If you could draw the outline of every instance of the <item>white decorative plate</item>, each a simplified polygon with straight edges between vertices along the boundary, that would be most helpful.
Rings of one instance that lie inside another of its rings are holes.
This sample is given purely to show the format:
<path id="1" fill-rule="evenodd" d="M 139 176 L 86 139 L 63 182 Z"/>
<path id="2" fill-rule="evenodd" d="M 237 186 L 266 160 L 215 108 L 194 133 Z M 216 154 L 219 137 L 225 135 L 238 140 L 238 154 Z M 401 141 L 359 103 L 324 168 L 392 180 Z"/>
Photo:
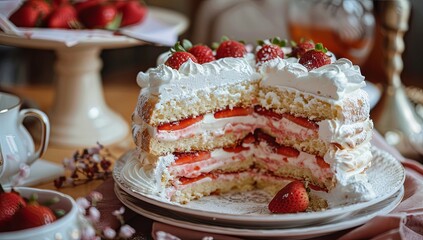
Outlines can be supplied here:
<path id="1" fill-rule="evenodd" d="M 301 227 L 283 229 L 254 229 L 246 228 L 242 225 L 237 225 L 236 221 L 232 226 L 219 225 L 215 225 L 215 222 L 194 220 L 180 215 L 180 214 L 145 202 L 133 197 L 115 185 L 115 192 L 118 198 L 124 205 L 139 214 L 156 221 L 179 227 L 198 231 L 202 231 L 206 233 L 214 233 L 247 237 L 272 238 L 278 239 L 282 238 L 293 238 L 297 239 L 306 238 L 311 238 L 325 235 L 361 225 L 378 215 L 386 214 L 392 211 L 402 200 L 404 193 L 404 189 L 402 186 L 397 192 L 386 199 L 369 207 L 357 211 L 346 219 L 340 220 L 330 223 L 323 223 Z"/>
<path id="2" fill-rule="evenodd" d="M 150 204 L 176 212 L 192 219 L 211 221 L 216 224 L 231 225 L 235 223 L 248 228 L 288 228 L 313 224 L 333 221 L 344 218 L 355 212 L 378 203 L 388 198 L 398 191 L 402 186 L 405 179 L 405 173 L 401 163 L 389 154 L 376 148 L 372 149 L 373 156 L 372 167 L 368 169 L 368 174 L 369 180 L 376 194 L 377 198 L 367 202 L 362 202 L 333 208 L 319 212 L 308 212 L 292 214 L 271 214 L 267 209 L 267 205 L 271 197 L 260 190 L 256 190 L 240 193 L 231 193 L 204 197 L 184 205 L 171 202 L 154 194 L 146 193 L 147 186 L 135 186 L 130 183 L 125 181 L 121 174 L 126 174 L 120 170 L 127 161 L 138 161 L 132 151 L 128 152 L 116 161 L 113 175 L 116 182 L 121 189 L 136 198 Z"/>

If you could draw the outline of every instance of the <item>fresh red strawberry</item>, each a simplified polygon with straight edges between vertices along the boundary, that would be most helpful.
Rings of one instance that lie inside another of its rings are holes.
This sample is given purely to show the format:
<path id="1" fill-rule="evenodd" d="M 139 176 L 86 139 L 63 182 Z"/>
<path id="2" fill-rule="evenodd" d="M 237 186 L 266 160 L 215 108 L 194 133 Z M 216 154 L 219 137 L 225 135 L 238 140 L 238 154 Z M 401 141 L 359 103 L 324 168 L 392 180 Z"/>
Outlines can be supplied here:
<path id="1" fill-rule="evenodd" d="M 290 114 L 282 114 L 283 117 L 286 118 L 292 122 L 296 123 L 296 124 L 309 129 L 316 130 L 319 128 L 318 124 L 306 118 L 300 117 L 296 117 Z"/>
<path id="2" fill-rule="evenodd" d="M 306 67 L 309 71 L 311 70 L 331 63 L 331 61 L 330 57 L 326 54 L 327 50 L 328 49 L 324 48 L 320 43 L 316 44 L 316 48 L 308 51 L 305 53 L 303 55 L 299 60 L 299 63 Z"/>
<path id="3" fill-rule="evenodd" d="M 148 11 L 147 7 L 136 0 L 130 0 L 128 1 L 123 1 L 125 2 L 119 1 L 115 3 L 119 5 L 116 6 L 118 11 L 122 14 L 122 17 L 121 26 L 126 26 L 138 23 L 140 23 L 144 20 L 146 16 Z"/>
<path id="4" fill-rule="evenodd" d="M 13 219 L 14 230 L 19 230 L 31 228 L 48 224 L 50 224 L 56 220 L 56 217 L 51 209 L 45 206 L 40 205 L 36 203 L 28 203 L 25 207 L 21 208 L 15 215 Z"/>
<path id="5" fill-rule="evenodd" d="M 231 40 L 227 40 L 222 42 L 216 50 L 216 59 L 231 57 L 239 58 L 244 57 L 244 56 L 247 52 L 245 47 L 243 43 L 237 41 Z"/>
<path id="6" fill-rule="evenodd" d="M 47 27 L 52 28 L 60 28 L 69 29 L 76 25 L 77 21 L 77 14 L 75 9 L 72 5 L 68 4 L 63 4 L 53 10 L 47 21 Z"/>
<path id="7" fill-rule="evenodd" d="M 196 117 L 188 118 L 186 119 L 174 122 L 168 123 L 163 124 L 157 127 L 158 130 L 163 131 L 171 131 L 183 129 L 196 123 L 200 121 L 205 117 L 201 116 L 198 116 Z"/>
<path id="8" fill-rule="evenodd" d="M 215 60 L 212 49 L 205 45 L 196 45 L 194 46 L 188 50 L 188 52 L 195 56 L 200 64 L 201 64 L 213 61 Z"/>
<path id="9" fill-rule="evenodd" d="M 281 146 L 278 147 L 276 152 L 279 154 L 289 157 L 295 157 L 295 158 L 299 156 L 300 152 L 297 150 L 291 147 Z"/>
<path id="10" fill-rule="evenodd" d="M 291 51 L 290 56 L 298 58 L 302 57 L 304 53 L 315 48 L 315 46 L 314 42 L 310 40 L 311 41 L 301 41 L 301 42 L 297 44 L 295 42 L 291 45 L 295 45 L 292 48 L 292 53 Z"/>
<path id="11" fill-rule="evenodd" d="M 329 168 L 330 166 L 322 157 L 318 156 L 316 156 L 316 162 L 318 165 L 319 166 L 322 168 Z"/>
<path id="12" fill-rule="evenodd" d="M 83 1 L 79 1 L 75 3 L 74 4 L 75 10 L 76 10 L 78 15 L 85 9 L 86 9 L 93 6 L 98 5 L 105 3 L 106 3 L 107 0 L 87 0 Z"/>
<path id="13" fill-rule="evenodd" d="M 22 4 L 15 12 L 13 12 L 9 18 L 12 23 L 19 27 L 38 27 L 42 26 L 45 20 L 51 12 L 51 7 L 48 3 L 43 0 L 30 0 L 32 1 L 27 1 Z"/>
<path id="14" fill-rule="evenodd" d="M 277 58 L 277 57 L 282 58 L 284 57 L 284 54 L 282 50 L 279 46 L 270 44 L 266 44 L 268 45 L 263 45 L 261 49 L 256 53 L 256 62 L 260 63 L 264 62 Z"/>
<path id="15" fill-rule="evenodd" d="M 57 8 L 63 5 L 66 5 L 71 4 L 70 1 L 71 0 L 52 0 L 51 2 L 53 9 Z"/>
<path id="16" fill-rule="evenodd" d="M 296 180 L 289 183 L 277 193 L 268 205 L 268 209 L 273 213 L 290 213 L 305 212 L 309 205 L 309 197 L 307 189 L 303 182 Z"/>
<path id="17" fill-rule="evenodd" d="M 269 43 L 266 43 L 262 40 L 257 43 L 261 46 L 263 46 L 257 51 L 256 56 L 256 62 L 258 63 L 262 63 L 278 57 L 282 58 L 284 57 L 284 53 L 282 50 L 282 46 L 283 48 L 286 44 L 286 40 L 281 40 L 280 38 L 276 37 L 270 40 L 269 39 Z"/>
<path id="18" fill-rule="evenodd" d="M 87 7 L 82 10 L 77 14 L 82 24 L 87 28 L 100 28 L 114 30 L 120 27 L 121 19 L 118 15 L 117 9 L 111 4 L 99 4 L 93 6 Z"/>
<path id="19" fill-rule="evenodd" d="M 228 108 L 214 113 L 214 117 L 217 118 L 225 118 L 239 116 L 245 116 L 250 114 L 253 112 L 253 108 L 235 107 L 231 108 L 233 109 Z"/>
<path id="20" fill-rule="evenodd" d="M 14 192 L 4 192 L 2 188 L 1 187 L 0 200 L 0 232 L 11 230 L 10 228 L 13 217 L 19 210 L 21 208 L 26 206 L 26 202 L 25 201 L 18 193 Z"/>
<path id="21" fill-rule="evenodd" d="M 165 63 L 165 65 L 177 70 L 179 69 L 181 65 L 190 59 L 194 62 L 197 63 L 198 63 L 197 59 L 191 53 L 182 51 L 176 51 L 169 57 Z"/>
<path id="22" fill-rule="evenodd" d="M 269 110 L 259 106 L 255 106 L 254 111 L 259 114 L 265 116 L 270 117 L 276 120 L 278 120 L 282 118 L 282 115 L 275 112 L 271 110 Z"/>
<path id="23" fill-rule="evenodd" d="M 180 165 L 184 164 L 191 163 L 203 160 L 209 159 L 211 156 L 210 152 L 206 151 L 197 151 L 195 152 L 176 153 L 175 154 L 176 159 L 175 162 L 176 165 Z"/>

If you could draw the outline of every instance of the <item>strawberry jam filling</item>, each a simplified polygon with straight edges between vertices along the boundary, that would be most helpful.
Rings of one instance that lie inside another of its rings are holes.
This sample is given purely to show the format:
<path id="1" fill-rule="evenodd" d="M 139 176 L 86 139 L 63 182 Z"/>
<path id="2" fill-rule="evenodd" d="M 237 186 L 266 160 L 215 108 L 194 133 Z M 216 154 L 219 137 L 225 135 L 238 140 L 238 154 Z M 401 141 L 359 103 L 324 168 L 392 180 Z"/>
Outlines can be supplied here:
<path id="1" fill-rule="evenodd" d="M 217 149 L 210 151 L 202 151 L 182 153 L 174 153 L 175 161 L 168 168 L 169 173 L 177 179 L 181 178 L 192 183 L 199 181 L 209 174 L 219 174 L 230 170 L 224 168 L 235 162 L 239 166 L 249 159 L 240 171 L 244 171 L 249 168 L 255 165 L 251 159 L 254 158 L 260 168 L 272 173 L 281 174 L 280 170 L 289 167 L 304 169 L 308 169 L 309 172 L 313 174 L 313 178 L 322 182 L 333 177 L 329 164 L 321 157 L 299 151 L 291 147 L 281 145 L 277 143 L 275 138 L 265 133 L 261 130 L 257 129 L 254 133 L 247 135 L 237 146 Z"/>

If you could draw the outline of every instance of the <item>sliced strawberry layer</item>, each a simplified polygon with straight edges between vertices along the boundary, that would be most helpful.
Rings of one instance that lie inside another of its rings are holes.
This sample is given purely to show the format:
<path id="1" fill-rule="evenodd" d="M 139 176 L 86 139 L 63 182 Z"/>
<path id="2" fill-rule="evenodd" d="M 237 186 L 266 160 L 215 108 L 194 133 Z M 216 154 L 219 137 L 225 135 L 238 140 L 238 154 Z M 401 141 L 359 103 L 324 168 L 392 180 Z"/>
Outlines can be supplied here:
<path id="1" fill-rule="evenodd" d="M 169 131 L 171 131 L 180 130 L 192 125 L 202 120 L 203 120 L 204 117 L 202 116 L 196 116 L 198 117 L 189 118 L 182 120 L 163 124 L 157 127 L 158 130 Z"/>
<path id="2" fill-rule="evenodd" d="M 293 157 L 295 158 L 299 156 L 300 152 L 297 150 L 291 147 L 281 146 L 279 146 L 276 151 L 279 154 L 289 157 Z"/>
<path id="3" fill-rule="evenodd" d="M 261 115 L 273 118 L 273 119 L 278 120 L 282 118 L 282 115 L 277 113 L 272 110 L 269 110 L 264 108 L 260 106 L 255 106 L 254 109 L 255 112 Z"/>
<path id="4" fill-rule="evenodd" d="M 228 108 L 214 113 L 214 117 L 218 119 L 219 118 L 225 118 L 239 116 L 245 116 L 249 115 L 253 112 L 253 108 L 235 107 L 231 108 Z"/>
<path id="5" fill-rule="evenodd" d="M 278 120 L 282 118 L 285 118 L 301 126 L 309 129 L 316 130 L 318 129 L 318 124 L 306 118 L 293 116 L 293 115 L 285 113 L 281 114 L 275 112 L 271 109 L 266 109 L 262 107 L 258 106 L 255 106 L 254 111 L 259 114 L 265 116 L 273 118 L 273 119 Z"/>
<path id="6" fill-rule="evenodd" d="M 185 185 L 198 181 L 207 177 L 209 177 L 213 179 L 215 179 L 215 175 L 212 173 L 204 173 L 202 174 L 197 177 L 193 178 L 189 178 L 183 177 L 179 178 L 179 182 L 180 181 L 182 185 Z"/>
<path id="7" fill-rule="evenodd" d="M 326 162 L 325 162 L 323 158 L 319 156 L 316 156 L 316 163 L 322 168 L 328 168 L 331 166 Z"/>
<path id="8" fill-rule="evenodd" d="M 176 159 L 174 164 L 176 165 L 180 165 L 185 164 L 192 163 L 204 160 L 209 159 L 211 156 L 210 152 L 206 151 L 198 151 L 196 152 L 177 153 L 175 153 L 175 155 Z"/>
<path id="9" fill-rule="evenodd" d="M 283 117 L 286 118 L 291 121 L 299 125 L 309 129 L 316 130 L 319 128 L 317 123 L 314 122 L 306 118 L 300 117 L 296 117 L 292 115 L 288 114 L 282 114 Z"/>
<path id="10" fill-rule="evenodd" d="M 226 147 L 222 149 L 227 152 L 238 153 L 245 150 L 249 150 L 251 148 L 247 147 L 243 147 L 242 145 L 236 145 L 238 146 L 230 147 Z"/>

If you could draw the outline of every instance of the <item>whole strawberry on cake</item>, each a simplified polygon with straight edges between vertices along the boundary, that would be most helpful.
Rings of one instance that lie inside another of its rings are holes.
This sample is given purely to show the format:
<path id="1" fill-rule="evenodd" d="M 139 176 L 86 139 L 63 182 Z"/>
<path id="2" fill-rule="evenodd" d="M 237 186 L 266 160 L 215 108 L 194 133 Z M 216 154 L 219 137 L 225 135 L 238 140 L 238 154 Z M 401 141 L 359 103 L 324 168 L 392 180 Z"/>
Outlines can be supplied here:
<path id="1" fill-rule="evenodd" d="M 311 41 L 286 46 L 286 41 L 275 38 L 259 42 L 254 51 L 248 52 L 244 43 L 225 38 L 213 50 L 204 45 L 193 45 L 188 41 L 184 41 L 159 57 L 157 67 L 138 73 L 137 82 L 141 88 L 137 105 L 132 117 L 134 140 L 137 146 L 137 157 L 125 163 L 121 175 L 124 180 L 136 186 L 143 186 L 145 191 L 175 202 L 184 203 L 209 195 L 235 191 L 243 191 L 260 188 L 274 194 L 293 180 L 300 180 L 311 190 L 309 210 L 322 209 L 332 205 L 372 200 L 376 196 L 367 180 L 366 169 L 370 167 L 372 157 L 370 146 L 373 125 L 369 117 L 370 108 L 367 95 L 363 89 L 365 82 L 359 68 L 346 59 L 337 59 L 320 44 L 315 44 Z"/>

